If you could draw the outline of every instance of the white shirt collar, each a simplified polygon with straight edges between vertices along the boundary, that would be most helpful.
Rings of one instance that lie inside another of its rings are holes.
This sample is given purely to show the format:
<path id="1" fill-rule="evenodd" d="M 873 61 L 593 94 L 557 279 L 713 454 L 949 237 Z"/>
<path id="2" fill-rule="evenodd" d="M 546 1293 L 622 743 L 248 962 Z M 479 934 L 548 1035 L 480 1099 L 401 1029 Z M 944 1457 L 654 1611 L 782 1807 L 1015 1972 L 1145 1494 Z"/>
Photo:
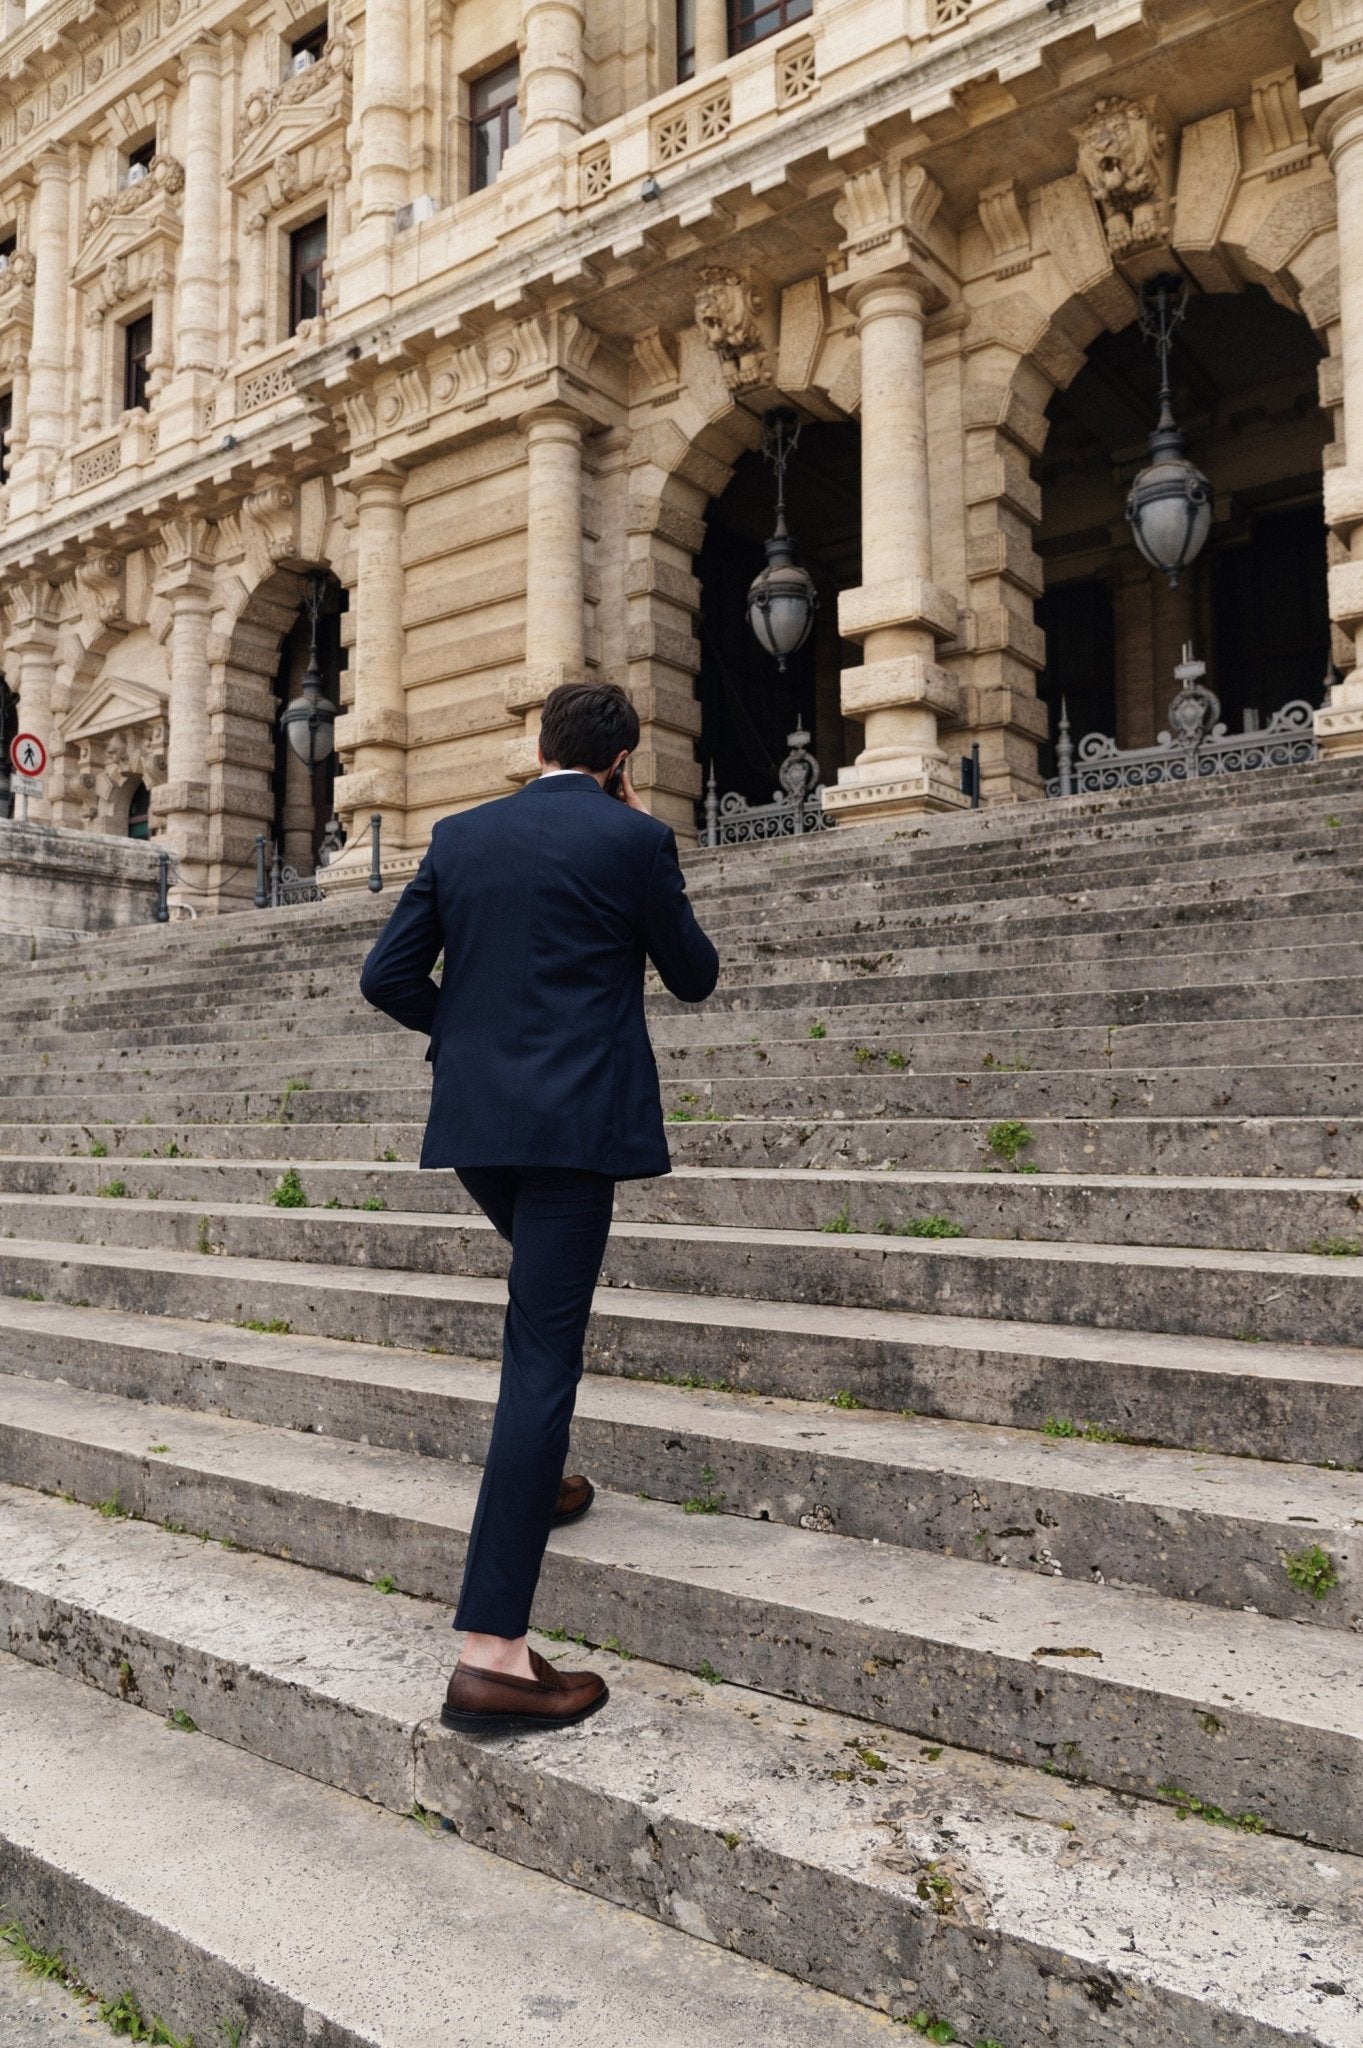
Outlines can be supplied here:
<path id="1" fill-rule="evenodd" d="M 559 767 L 551 768 L 547 767 L 541 770 L 539 779 L 546 779 L 552 776 L 572 773 L 589 775 L 590 771 L 584 769 Z"/>

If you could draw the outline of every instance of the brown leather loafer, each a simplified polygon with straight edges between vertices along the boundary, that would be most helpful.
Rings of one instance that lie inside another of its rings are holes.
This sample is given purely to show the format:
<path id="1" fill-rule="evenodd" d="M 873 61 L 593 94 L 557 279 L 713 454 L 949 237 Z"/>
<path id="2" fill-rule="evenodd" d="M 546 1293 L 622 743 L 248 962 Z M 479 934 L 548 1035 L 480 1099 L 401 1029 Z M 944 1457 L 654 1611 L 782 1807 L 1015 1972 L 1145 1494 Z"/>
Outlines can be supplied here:
<path id="1" fill-rule="evenodd" d="M 460 1664 L 451 1676 L 440 1721 L 447 1727 L 469 1732 L 498 1733 L 537 1728 L 567 1727 L 581 1722 L 604 1706 L 610 1694 L 604 1681 L 594 1672 L 561 1672 L 532 1650 L 529 1657 L 536 1677 L 529 1679 L 499 1674 Z"/>
<path id="2" fill-rule="evenodd" d="M 586 1514 L 594 1501 L 595 1490 L 591 1482 L 583 1475 L 566 1475 L 561 1484 L 556 1508 L 552 1520 L 552 1527 L 559 1527 L 576 1521 Z"/>

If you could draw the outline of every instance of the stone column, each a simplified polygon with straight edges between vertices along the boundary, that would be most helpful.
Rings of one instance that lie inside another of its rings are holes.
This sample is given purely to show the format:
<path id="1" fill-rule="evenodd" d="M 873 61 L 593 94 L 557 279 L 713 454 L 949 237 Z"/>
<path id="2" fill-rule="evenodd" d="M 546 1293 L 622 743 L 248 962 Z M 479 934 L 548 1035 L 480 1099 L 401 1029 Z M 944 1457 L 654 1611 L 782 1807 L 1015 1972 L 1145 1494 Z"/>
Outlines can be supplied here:
<path id="1" fill-rule="evenodd" d="M 699 77 L 723 64 L 729 58 L 729 0 L 696 0 L 696 30 L 695 75 Z"/>
<path id="2" fill-rule="evenodd" d="M 1329 107 L 1316 128 L 1316 139 L 1329 156 L 1337 187 L 1341 357 L 1345 465 L 1324 471 L 1325 516 L 1349 557 L 1329 567 L 1330 620 L 1355 646 L 1355 664 L 1334 687 L 1316 717 L 1316 733 L 1323 754 L 1363 754 L 1363 89 L 1356 88 Z"/>
<path id="3" fill-rule="evenodd" d="M 7 627 L 5 642 L 6 681 L 18 697 L 19 730 L 33 734 L 45 744 L 49 764 L 43 780 L 44 796 L 30 799 L 29 816 L 32 821 L 46 821 L 52 818 L 51 791 L 59 749 L 53 710 L 58 593 L 45 578 L 33 576 L 13 586 L 6 599 Z M 22 778 L 15 775 L 12 786 L 16 802 L 22 787 Z"/>
<path id="4" fill-rule="evenodd" d="M 166 782 L 153 793 L 153 808 L 168 841 L 180 857 L 181 879 L 189 894 L 202 890 L 206 876 L 209 779 L 209 631 L 212 608 L 214 529 L 205 521 L 189 514 L 162 529 L 167 558 L 156 584 L 157 594 L 171 604 L 171 625 L 167 652 L 170 680 Z"/>
<path id="5" fill-rule="evenodd" d="M 181 63 L 186 85 L 187 116 L 182 207 L 182 235 L 178 265 L 175 329 L 176 369 L 212 373 L 225 351 L 221 326 L 220 289 L 222 266 L 220 215 L 222 198 L 220 54 L 215 41 L 195 42 L 182 52 Z"/>
<path id="6" fill-rule="evenodd" d="M 408 0 L 368 0 L 363 49 L 362 75 L 356 99 L 360 139 L 361 217 L 389 214 L 408 200 L 409 138 L 411 91 Z"/>
<path id="7" fill-rule="evenodd" d="M 549 406 L 530 414 L 524 422 L 527 451 L 527 560 L 525 662 L 507 678 L 506 708 L 524 715 L 524 736 L 507 743 L 507 773 L 514 779 L 527 779 L 537 773 L 537 740 L 541 707 L 550 691 L 562 683 L 585 678 L 582 500 L 582 420 L 568 408 Z"/>
<path id="8" fill-rule="evenodd" d="M 522 15 L 522 137 L 517 153 L 542 154 L 570 147 L 584 127 L 585 56 L 584 51 L 584 12 L 578 0 L 524 0 Z"/>
<path id="9" fill-rule="evenodd" d="M 955 638 L 958 611 L 954 597 L 933 585 L 927 463 L 927 420 L 923 355 L 923 295 L 910 272 L 854 284 L 846 294 L 857 320 L 861 349 L 862 587 L 840 594 L 839 631 L 864 645 L 864 665 L 842 672 L 841 691 L 843 715 L 864 722 L 864 750 L 825 795 L 825 808 L 849 819 L 960 807 L 967 801 L 938 741 L 938 714 L 959 715 L 959 685 L 935 660 L 937 641 Z"/>
<path id="10" fill-rule="evenodd" d="M 54 146 L 39 153 L 35 167 L 37 191 L 33 212 L 35 268 L 32 339 L 29 356 L 28 451 L 42 471 L 49 470 L 66 439 L 65 386 L 67 349 L 69 194 L 72 165 L 67 150 Z"/>
<path id="11" fill-rule="evenodd" d="M 346 861 L 368 865 L 369 843 L 365 831 L 371 813 L 383 814 L 383 849 L 394 853 L 401 848 L 405 821 L 407 732 L 403 677 L 404 648 L 402 539 L 404 527 L 403 472 L 385 466 L 349 480 L 357 507 L 357 580 L 354 598 L 355 636 L 351 669 L 354 679 L 354 701 L 337 730 L 344 742 L 347 772 L 337 783 L 336 802 L 349 832 Z"/>

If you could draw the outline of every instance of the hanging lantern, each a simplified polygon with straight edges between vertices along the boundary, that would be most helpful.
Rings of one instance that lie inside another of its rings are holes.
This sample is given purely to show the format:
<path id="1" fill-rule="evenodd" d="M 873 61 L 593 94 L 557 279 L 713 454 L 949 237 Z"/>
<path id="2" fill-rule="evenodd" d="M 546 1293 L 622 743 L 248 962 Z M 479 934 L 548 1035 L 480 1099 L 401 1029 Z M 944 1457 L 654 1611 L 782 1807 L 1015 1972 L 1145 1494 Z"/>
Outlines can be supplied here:
<path id="1" fill-rule="evenodd" d="M 1186 312 L 1187 284 L 1162 276 L 1142 291 L 1141 332 L 1154 341 L 1161 363 L 1160 416 L 1149 442 L 1150 460 L 1133 481 L 1127 500 L 1126 515 L 1137 547 L 1148 563 L 1166 576 L 1171 588 L 1177 588 L 1182 574 L 1199 555 L 1209 535 L 1212 519 L 1212 492 L 1208 479 L 1185 454 L 1186 440 L 1172 413 L 1169 361 L 1172 335 Z"/>
<path id="2" fill-rule="evenodd" d="M 783 408 L 767 414 L 763 426 L 763 452 L 774 465 L 777 482 L 777 513 L 775 533 L 765 544 L 766 566 L 754 579 L 747 594 L 747 619 L 757 640 L 784 673 L 789 658 L 803 645 L 811 631 L 818 595 L 809 572 L 796 563 L 793 543 L 786 528 L 784 494 L 785 466 L 799 438 L 799 422 L 793 413 Z"/>
<path id="3" fill-rule="evenodd" d="M 306 599 L 310 620 L 310 644 L 308 665 L 303 678 L 300 695 L 291 701 L 283 713 L 281 722 L 289 744 L 297 756 L 311 767 L 328 758 L 333 751 L 335 722 L 338 715 L 337 707 L 322 694 L 322 681 L 317 652 L 318 625 L 322 601 L 322 580 L 320 575 L 313 578 Z"/>

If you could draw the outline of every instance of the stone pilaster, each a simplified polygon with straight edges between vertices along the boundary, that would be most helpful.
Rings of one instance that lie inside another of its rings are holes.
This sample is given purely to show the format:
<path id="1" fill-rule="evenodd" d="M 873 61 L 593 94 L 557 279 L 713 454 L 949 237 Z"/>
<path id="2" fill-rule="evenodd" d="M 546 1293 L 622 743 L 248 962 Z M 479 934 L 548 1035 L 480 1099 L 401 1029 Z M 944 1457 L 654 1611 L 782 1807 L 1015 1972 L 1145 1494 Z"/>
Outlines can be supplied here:
<path id="1" fill-rule="evenodd" d="M 44 743 L 49 759 L 42 798 L 30 798 L 29 818 L 36 823 L 52 819 L 50 787 L 57 768 L 59 745 L 53 707 L 56 655 L 58 592 L 44 577 L 32 576 L 12 585 L 6 597 L 5 667 L 7 684 L 18 694 L 19 729 L 33 734 Z M 13 777 L 16 795 L 22 778 Z"/>
<path id="2" fill-rule="evenodd" d="M 1330 620 L 1355 646 L 1355 664 L 1334 687 L 1316 717 L 1316 734 L 1324 754 L 1363 754 L 1363 89 L 1360 85 L 1329 107 L 1316 128 L 1317 140 L 1329 156 L 1337 185 L 1341 362 L 1345 466 L 1325 470 L 1325 515 L 1348 559 L 1334 561 L 1329 571 Z"/>
<path id="3" fill-rule="evenodd" d="M 349 479 L 357 510 L 357 582 L 354 599 L 355 633 L 353 661 L 354 701 L 338 728 L 347 771 L 337 784 L 336 802 L 349 836 L 345 864 L 368 863 L 367 823 L 372 813 L 382 813 L 385 851 L 399 850 L 405 823 L 407 726 L 403 677 L 404 648 L 402 539 L 404 524 L 402 471 L 385 467 Z"/>
<path id="4" fill-rule="evenodd" d="M 366 10 L 361 79 L 355 98 L 360 138 L 361 215 L 364 219 L 390 213 L 409 198 L 411 77 L 408 0 L 370 0 Z"/>
<path id="5" fill-rule="evenodd" d="M 729 55 L 729 0 L 696 0 L 696 32 L 695 73 L 697 77 L 713 70 L 726 61 Z"/>
<path id="6" fill-rule="evenodd" d="M 191 43 L 181 57 L 186 87 L 187 117 L 182 208 L 183 230 L 178 265 L 175 338 L 177 371 L 214 373 L 222 353 L 220 214 L 222 198 L 221 103 L 220 51 L 213 41 Z"/>
<path id="7" fill-rule="evenodd" d="M 569 149 L 584 127 L 585 62 L 583 9 L 578 0 L 523 0 L 521 65 L 523 129 L 515 157 L 542 156 Z"/>
<path id="8" fill-rule="evenodd" d="M 166 782 L 152 794 L 153 811 L 180 862 L 180 882 L 186 893 L 195 898 L 205 889 L 209 800 L 210 680 L 209 634 L 212 605 L 215 529 L 199 517 L 186 515 L 163 528 L 166 558 L 156 584 L 157 595 L 169 603 L 171 616 L 168 652 L 171 684 L 170 692 Z"/>
<path id="9" fill-rule="evenodd" d="M 506 677 L 506 709 L 524 714 L 524 735 L 507 743 L 506 766 L 510 778 L 523 781 L 537 773 L 537 740 L 541 707 L 553 687 L 585 677 L 582 481 L 583 423 L 571 409 L 556 406 L 539 409 L 525 418 L 527 469 L 527 555 L 525 664 Z"/>
<path id="10" fill-rule="evenodd" d="M 68 237 L 72 160 L 69 150 L 56 145 L 41 151 L 35 162 L 36 197 L 33 209 L 33 253 L 35 260 L 32 337 L 28 360 L 27 444 L 11 481 L 9 506 L 11 518 L 45 509 L 49 481 L 66 438 L 67 319 L 69 292 Z"/>
<path id="11" fill-rule="evenodd" d="M 825 808 L 845 820 L 956 808 L 966 801 L 938 739 L 938 716 L 956 719 L 960 709 L 960 686 L 936 660 L 936 647 L 957 634 L 955 597 L 933 585 L 927 461 L 927 416 L 923 356 L 924 290 L 910 269 L 850 285 L 846 296 L 856 318 L 861 350 L 861 446 L 863 525 L 863 585 L 839 597 L 839 631 L 864 646 L 864 664 L 841 674 L 843 714 L 864 724 L 864 749 L 825 794 Z"/>

